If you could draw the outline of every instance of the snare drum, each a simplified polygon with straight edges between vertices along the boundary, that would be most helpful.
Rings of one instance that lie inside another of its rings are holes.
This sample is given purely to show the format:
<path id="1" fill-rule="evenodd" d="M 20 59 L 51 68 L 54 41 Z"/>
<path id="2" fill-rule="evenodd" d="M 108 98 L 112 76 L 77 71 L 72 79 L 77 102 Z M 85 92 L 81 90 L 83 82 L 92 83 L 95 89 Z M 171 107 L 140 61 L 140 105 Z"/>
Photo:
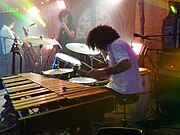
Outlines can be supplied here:
<path id="1" fill-rule="evenodd" d="M 76 77 L 69 79 L 70 82 L 82 84 L 89 85 L 95 85 L 97 81 L 97 80 L 92 78 L 86 77 Z"/>
<path id="2" fill-rule="evenodd" d="M 142 77 L 143 91 L 139 93 L 139 99 L 136 103 L 136 109 L 134 119 L 138 121 L 145 120 L 146 115 L 149 108 L 150 98 L 151 97 L 150 92 L 150 77 L 149 79 L 150 74 L 150 70 L 146 68 L 141 68 L 140 66 L 139 70 L 140 74 Z"/>

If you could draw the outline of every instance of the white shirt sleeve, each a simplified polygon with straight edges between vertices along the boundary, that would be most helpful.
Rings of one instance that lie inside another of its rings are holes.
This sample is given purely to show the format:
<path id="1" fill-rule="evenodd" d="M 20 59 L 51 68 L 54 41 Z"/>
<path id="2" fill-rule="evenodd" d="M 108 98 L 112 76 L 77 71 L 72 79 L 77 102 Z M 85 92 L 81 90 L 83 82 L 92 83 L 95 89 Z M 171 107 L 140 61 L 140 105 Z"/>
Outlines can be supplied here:
<path id="1" fill-rule="evenodd" d="M 111 46 L 111 50 L 113 54 L 116 61 L 117 62 L 119 62 L 126 59 L 130 59 L 126 50 L 126 45 L 123 45 L 115 43 L 116 44 L 112 44 Z"/>

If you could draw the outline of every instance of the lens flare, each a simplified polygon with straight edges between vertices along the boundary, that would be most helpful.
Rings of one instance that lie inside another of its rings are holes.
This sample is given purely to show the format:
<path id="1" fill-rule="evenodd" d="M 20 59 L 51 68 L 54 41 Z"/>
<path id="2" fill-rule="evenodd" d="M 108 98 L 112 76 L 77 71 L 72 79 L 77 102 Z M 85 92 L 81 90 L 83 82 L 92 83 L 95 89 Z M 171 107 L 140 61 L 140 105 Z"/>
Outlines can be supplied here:
<path id="1" fill-rule="evenodd" d="M 46 25 L 41 16 L 40 17 L 40 12 L 38 8 L 34 6 L 32 7 L 27 10 L 30 16 L 34 18 L 36 20 L 44 27 L 46 27 Z"/>
<path id="2" fill-rule="evenodd" d="M 140 52 L 142 48 L 142 44 L 141 43 L 137 43 L 133 42 L 131 45 L 133 50 L 137 56 L 138 55 L 139 55 Z"/>

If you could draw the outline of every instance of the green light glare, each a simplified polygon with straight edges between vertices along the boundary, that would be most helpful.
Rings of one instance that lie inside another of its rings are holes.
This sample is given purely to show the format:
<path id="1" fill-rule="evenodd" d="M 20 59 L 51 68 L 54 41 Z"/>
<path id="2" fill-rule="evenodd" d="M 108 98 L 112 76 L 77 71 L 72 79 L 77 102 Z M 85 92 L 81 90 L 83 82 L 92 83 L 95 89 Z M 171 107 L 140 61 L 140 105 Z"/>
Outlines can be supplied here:
<path id="1" fill-rule="evenodd" d="M 13 4 L 17 5 L 20 9 L 24 9 L 25 7 L 26 2 L 25 4 L 26 1 L 23 0 L 22 2 L 18 2 L 14 0 L 12 0 Z"/>
<path id="2" fill-rule="evenodd" d="M 24 21 L 29 22 L 30 20 L 22 14 L 20 13 L 15 9 L 11 7 L 5 3 L 1 1 L 0 2 L 0 6 L 12 12 L 10 12 L 10 13 L 20 19 Z"/>

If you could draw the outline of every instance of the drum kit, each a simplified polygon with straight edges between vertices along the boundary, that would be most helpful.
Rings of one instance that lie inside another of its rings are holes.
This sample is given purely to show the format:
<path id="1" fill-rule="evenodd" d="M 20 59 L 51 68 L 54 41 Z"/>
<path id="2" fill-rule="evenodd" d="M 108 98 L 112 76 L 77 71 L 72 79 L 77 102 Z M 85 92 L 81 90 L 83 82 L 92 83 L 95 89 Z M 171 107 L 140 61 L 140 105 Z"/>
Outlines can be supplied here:
<path id="1" fill-rule="evenodd" d="M 47 76 L 60 76 L 70 74 L 75 71 L 79 70 L 82 64 L 82 63 L 89 67 L 89 68 L 93 68 L 93 57 L 101 53 L 98 49 L 93 50 L 83 43 L 69 43 L 65 46 L 70 50 L 77 53 L 88 55 L 90 58 L 91 65 L 89 65 L 84 62 L 82 62 L 76 58 L 72 56 L 62 53 L 56 53 L 54 57 L 54 61 L 52 65 L 52 69 L 44 71 L 41 73 Z M 60 45 L 57 40 L 45 38 L 41 36 L 40 37 L 32 36 L 27 36 L 22 39 L 26 42 L 29 42 L 36 46 L 40 46 L 40 61 L 42 66 L 42 46 L 45 45 Z M 81 77 L 75 76 L 69 79 L 69 75 L 68 78 L 70 82 L 71 82 L 83 84 L 93 84 L 97 82 L 97 80 L 92 78 L 86 77 Z M 64 67 L 60 68 L 55 66 L 56 61 L 63 61 L 63 63 L 70 65 L 68 68 L 64 65 Z M 60 48 L 62 48 L 61 46 Z"/>

